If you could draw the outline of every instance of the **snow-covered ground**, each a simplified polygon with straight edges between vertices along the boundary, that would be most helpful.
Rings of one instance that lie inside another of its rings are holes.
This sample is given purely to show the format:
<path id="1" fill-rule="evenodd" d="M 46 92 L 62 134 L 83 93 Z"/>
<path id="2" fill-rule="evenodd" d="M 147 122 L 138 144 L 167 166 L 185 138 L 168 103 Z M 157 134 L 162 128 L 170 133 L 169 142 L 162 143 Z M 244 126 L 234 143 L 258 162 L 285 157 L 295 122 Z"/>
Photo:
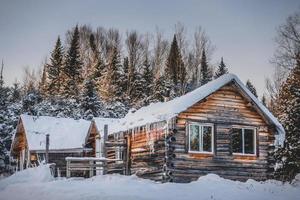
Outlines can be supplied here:
<path id="1" fill-rule="evenodd" d="M 47 200 L 69 200 L 82 200 L 86 199 L 91 200 L 95 199 L 99 200 L 117 200 L 121 199 L 126 200 L 134 199 L 138 200 L 149 199 L 179 200 L 186 199 L 217 200 L 262 200 L 298 200 L 300 196 L 300 176 L 291 184 L 283 184 L 277 181 L 271 180 L 264 182 L 257 182 L 250 179 L 245 183 L 223 179 L 218 176 L 213 174 L 202 177 L 197 181 L 187 184 L 166 183 L 166 184 L 157 183 L 132 176 L 111 175 L 99 176 L 88 179 L 67 179 L 63 178 L 57 179 L 53 178 L 47 166 L 40 167 L 26 170 L 15 174 L 10 177 L 0 180 L 0 199 L 3 200 L 36 200 L 40 199 Z"/>

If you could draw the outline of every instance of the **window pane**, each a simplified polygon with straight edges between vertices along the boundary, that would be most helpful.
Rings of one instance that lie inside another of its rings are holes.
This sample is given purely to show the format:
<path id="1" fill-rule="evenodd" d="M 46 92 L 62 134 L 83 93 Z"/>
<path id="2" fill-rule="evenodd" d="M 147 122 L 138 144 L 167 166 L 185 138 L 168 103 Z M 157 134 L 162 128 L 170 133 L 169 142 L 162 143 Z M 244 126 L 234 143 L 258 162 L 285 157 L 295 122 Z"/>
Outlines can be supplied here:
<path id="1" fill-rule="evenodd" d="M 193 151 L 197 151 L 201 150 L 199 148 L 199 126 L 195 125 L 190 125 L 190 150 Z"/>
<path id="2" fill-rule="evenodd" d="M 203 151 L 211 152 L 212 150 L 212 127 L 210 126 L 203 126 Z"/>
<path id="3" fill-rule="evenodd" d="M 243 146 L 242 141 L 242 129 L 233 129 L 232 138 L 232 149 L 233 153 L 243 153 L 242 146 Z"/>
<path id="4" fill-rule="evenodd" d="M 244 129 L 244 139 L 245 145 L 244 143 L 245 153 L 248 154 L 254 154 L 254 130 L 250 129 Z"/>

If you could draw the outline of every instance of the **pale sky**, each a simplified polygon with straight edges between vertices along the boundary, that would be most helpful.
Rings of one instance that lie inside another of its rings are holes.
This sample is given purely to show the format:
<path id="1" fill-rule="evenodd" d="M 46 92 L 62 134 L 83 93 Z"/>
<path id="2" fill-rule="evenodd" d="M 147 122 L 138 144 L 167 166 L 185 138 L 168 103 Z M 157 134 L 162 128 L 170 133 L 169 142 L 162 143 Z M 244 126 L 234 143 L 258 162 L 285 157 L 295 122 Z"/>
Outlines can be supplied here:
<path id="1" fill-rule="evenodd" d="M 216 48 L 212 60 L 212 64 L 217 63 L 222 55 L 230 71 L 239 76 L 242 81 L 251 80 L 257 88 L 261 96 L 265 88 L 265 78 L 272 74 L 273 68 L 269 62 L 275 50 L 274 38 L 276 34 L 276 27 L 285 22 L 286 17 L 300 9 L 300 1 L 292 0 L 207 0 L 200 1 L 184 0 L 118 0 L 103 1 L 87 0 L 53 0 L 49 1 L 39 0 L 0 0 L 0 59 L 4 59 L 5 66 L 4 75 L 6 84 L 12 84 L 16 78 L 21 81 L 23 68 L 27 66 L 38 69 L 45 58 L 52 50 L 58 35 L 64 36 L 66 31 L 77 24 L 88 24 L 95 28 L 98 26 L 119 28 L 123 33 L 127 30 L 135 29 L 141 32 L 154 32 L 156 25 L 165 31 L 165 36 L 171 41 L 174 31 L 174 23 L 180 22 L 186 25 L 190 37 L 197 26 L 201 25 L 206 31 Z"/>

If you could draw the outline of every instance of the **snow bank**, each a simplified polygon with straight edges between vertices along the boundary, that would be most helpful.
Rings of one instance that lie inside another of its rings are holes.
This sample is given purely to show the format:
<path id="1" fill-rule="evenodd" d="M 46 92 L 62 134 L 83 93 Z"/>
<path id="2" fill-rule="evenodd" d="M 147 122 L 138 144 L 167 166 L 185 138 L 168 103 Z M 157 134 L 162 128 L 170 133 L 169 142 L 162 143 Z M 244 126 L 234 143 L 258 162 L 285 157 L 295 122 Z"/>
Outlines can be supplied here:
<path id="1" fill-rule="evenodd" d="M 49 171 L 50 170 L 45 167 L 26 170 L 8 178 L 0 180 L 0 200 L 25 200 L 32 199 L 55 200 L 68 200 L 95 199 L 117 200 L 121 199 L 132 200 L 148 200 L 153 199 L 158 200 L 162 199 L 179 200 L 191 199 L 212 200 L 270 200 L 268 199 L 277 200 L 295 200 L 299 199 L 300 193 L 300 180 L 295 180 L 294 184 L 284 184 L 280 182 L 272 180 L 264 182 L 258 182 L 253 180 L 249 180 L 245 183 L 241 182 L 223 179 L 216 175 L 212 174 L 202 177 L 197 181 L 187 184 L 168 183 L 164 184 L 153 182 L 149 180 L 141 179 L 135 176 L 110 175 L 98 176 L 88 179 L 62 179 L 53 181 Z"/>
<path id="2" fill-rule="evenodd" d="M 30 184 L 33 183 L 41 183 L 50 181 L 54 180 L 53 175 L 52 177 L 51 172 L 49 166 L 50 165 L 41 165 L 39 166 L 34 168 L 30 168 L 22 171 L 17 172 L 14 174 L 6 178 L 0 180 L 0 191 L 11 185 L 18 184 L 24 184 L 24 185 L 28 183 Z"/>
<path id="3" fill-rule="evenodd" d="M 39 116 L 21 115 L 21 119 L 23 123 L 26 134 L 26 136 L 30 151 L 31 150 L 45 150 L 45 144 L 46 134 L 50 134 L 50 150 L 82 148 L 90 126 L 90 121 L 85 120 L 81 119 L 79 120 L 75 120 L 71 118 L 62 118 L 43 116 Z"/>

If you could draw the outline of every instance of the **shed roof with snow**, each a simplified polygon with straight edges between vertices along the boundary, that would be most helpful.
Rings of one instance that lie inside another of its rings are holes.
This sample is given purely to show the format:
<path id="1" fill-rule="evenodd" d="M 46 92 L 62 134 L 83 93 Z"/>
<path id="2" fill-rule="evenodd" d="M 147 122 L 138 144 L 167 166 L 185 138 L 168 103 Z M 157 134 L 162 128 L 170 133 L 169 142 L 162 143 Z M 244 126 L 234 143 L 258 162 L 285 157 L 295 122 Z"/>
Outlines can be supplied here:
<path id="1" fill-rule="evenodd" d="M 82 148 L 87 134 L 90 126 L 90 121 L 85 120 L 81 119 L 77 120 L 70 118 L 62 118 L 43 116 L 32 116 L 23 114 L 20 118 L 21 122 L 22 122 L 29 150 L 45 150 L 45 144 L 46 134 L 49 134 L 50 142 L 49 150 L 75 149 Z"/>
<path id="2" fill-rule="evenodd" d="M 96 123 L 95 124 L 97 129 L 101 136 L 103 136 L 104 132 L 104 125 L 108 125 L 108 133 L 110 134 L 115 132 L 119 130 L 119 127 L 120 119 L 116 118 L 105 118 L 97 117 L 92 120 Z"/>

